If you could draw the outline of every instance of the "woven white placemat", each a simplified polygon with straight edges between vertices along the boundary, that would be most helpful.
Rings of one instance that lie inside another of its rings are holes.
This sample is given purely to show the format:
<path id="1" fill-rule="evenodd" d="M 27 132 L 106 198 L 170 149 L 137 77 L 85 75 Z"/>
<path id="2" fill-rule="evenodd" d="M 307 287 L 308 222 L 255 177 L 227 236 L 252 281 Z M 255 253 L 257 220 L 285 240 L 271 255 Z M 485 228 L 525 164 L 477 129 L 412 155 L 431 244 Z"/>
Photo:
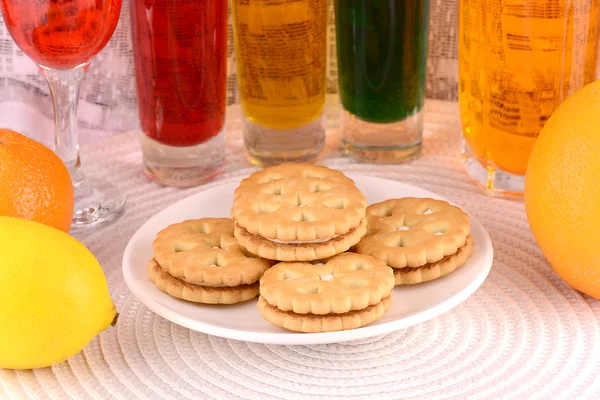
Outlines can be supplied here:
<path id="1" fill-rule="evenodd" d="M 155 398 L 160 399 L 378 399 L 600 399 L 600 345 L 599 336 L 600 302 L 573 291 L 552 272 L 532 238 L 521 202 L 488 198 L 469 180 L 459 163 L 460 136 L 456 104 L 430 101 L 427 106 L 425 146 L 420 160 L 398 166 L 358 165 L 332 151 L 324 163 L 347 172 L 355 172 L 404 181 L 438 193 L 458 203 L 482 222 L 492 238 L 495 250 L 495 261 L 488 279 L 474 295 L 455 309 L 431 321 L 393 334 L 353 343 L 294 347 L 262 345 L 221 339 L 185 329 L 156 316 L 135 300 L 124 285 L 120 267 L 123 251 L 130 237 L 150 216 L 179 199 L 251 173 L 241 151 L 240 122 L 235 109 L 230 110 L 229 164 L 226 173 L 216 181 L 204 186 L 185 190 L 161 187 L 143 177 L 138 144 L 134 134 L 118 136 L 85 149 L 82 154 L 84 166 L 98 176 L 111 179 L 128 195 L 127 213 L 118 223 L 86 238 L 85 242 L 99 259 L 107 274 L 112 296 L 121 314 L 117 326 L 104 332 L 75 357 L 55 367 L 30 371 L 0 370 L 0 398 L 109 399 Z M 331 141 L 334 147 L 336 133 L 332 130 Z"/>

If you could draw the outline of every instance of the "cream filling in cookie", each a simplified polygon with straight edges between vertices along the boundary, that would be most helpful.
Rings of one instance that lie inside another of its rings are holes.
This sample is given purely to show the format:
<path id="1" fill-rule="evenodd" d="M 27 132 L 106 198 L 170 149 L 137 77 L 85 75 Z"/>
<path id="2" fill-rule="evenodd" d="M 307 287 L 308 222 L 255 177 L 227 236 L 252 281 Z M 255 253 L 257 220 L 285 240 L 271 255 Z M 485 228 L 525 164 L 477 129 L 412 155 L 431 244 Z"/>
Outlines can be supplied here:
<path id="1" fill-rule="evenodd" d="M 264 238 L 265 239 L 271 242 L 279 244 L 310 244 L 323 243 L 331 240 L 338 237 L 340 235 L 334 235 L 334 236 L 326 238 L 317 239 L 308 241 L 284 241 L 276 239 Z"/>
<path id="2" fill-rule="evenodd" d="M 406 273 L 421 269 L 433 268 L 450 260 L 451 258 L 456 257 L 462 253 L 462 252 L 466 251 L 469 245 L 469 240 L 473 240 L 468 237 L 466 243 L 462 247 L 458 248 L 456 252 L 453 254 L 448 255 L 437 261 L 424 264 L 420 266 L 412 267 L 397 268 L 393 268 L 395 275 L 399 274 Z"/>
<path id="3" fill-rule="evenodd" d="M 225 284 L 216 284 L 212 285 L 204 283 L 199 283 L 191 282 L 183 278 L 172 276 L 168 271 L 164 270 L 156 260 L 154 260 L 154 261 L 159 269 L 160 268 L 162 273 L 167 274 L 174 279 L 178 280 L 182 282 L 193 286 L 197 286 L 211 288 L 234 288 L 242 286 L 245 284 L 233 286 L 223 285 Z M 258 282 L 257 280 L 257 282 L 247 285 L 253 285 Z"/>
<path id="4" fill-rule="evenodd" d="M 351 316 L 370 311 L 372 309 L 382 304 L 388 308 L 391 304 L 392 298 L 391 294 L 381 299 L 380 302 L 370 305 L 365 308 L 358 310 L 353 310 L 343 313 L 314 314 L 312 313 L 302 314 L 296 313 L 292 311 L 283 311 L 276 306 L 269 303 L 261 297 L 264 303 L 266 308 L 275 312 L 290 315 L 294 315 L 306 317 L 323 318 L 332 317 Z"/>
<path id="5" fill-rule="evenodd" d="M 215 285 L 211 285 L 204 283 L 196 283 L 188 281 L 182 278 L 176 278 L 191 285 L 205 287 L 210 287 L 219 288 L 230 287 L 230 286 L 219 284 Z"/>

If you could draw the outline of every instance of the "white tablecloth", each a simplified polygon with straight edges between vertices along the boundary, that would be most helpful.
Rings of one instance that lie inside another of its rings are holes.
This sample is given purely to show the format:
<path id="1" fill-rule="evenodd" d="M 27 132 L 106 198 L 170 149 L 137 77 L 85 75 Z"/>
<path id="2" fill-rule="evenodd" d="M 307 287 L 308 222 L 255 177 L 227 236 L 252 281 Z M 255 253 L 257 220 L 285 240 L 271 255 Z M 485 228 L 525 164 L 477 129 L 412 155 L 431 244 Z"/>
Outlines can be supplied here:
<path id="1" fill-rule="evenodd" d="M 221 339 L 182 328 L 151 313 L 132 296 L 124 284 L 120 268 L 123 251 L 130 237 L 151 215 L 179 199 L 249 174 L 253 169 L 244 161 L 238 108 L 229 109 L 228 165 L 225 173 L 210 184 L 185 190 L 160 186 L 148 180 L 142 173 L 140 148 L 133 133 L 118 135 L 83 148 L 82 159 L 86 171 L 115 182 L 128 197 L 126 215 L 115 224 L 84 239 L 106 271 L 112 296 L 121 314 L 117 327 L 108 329 L 71 360 L 50 368 L 28 371 L 0 370 L 0 398 L 117 399 L 150 398 L 162 399 L 197 398 L 236 399 L 500 399 L 600 399 L 600 345 L 599 336 L 600 302 L 571 290 L 549 267 L 531 235 L 522 202 L 489 198 L 468 179 L 459 162 L 460 135 L 457 109 L 454 103 L 428 102 L 426 109 L 425 141 L 422 156 L 416 161 L 396 166 L 380 166 L 354 163 L 337 152 L 337 132 L 331 129 L 329 157 L 322 162 L 346 172 L 358 172 L 407 182 L 436 192 L 460 204 L 482 222 L 492 238 L 496 255 L 491 273 L 481 288 L 463 304 L 434 320 L 388 335 L 353 343 L 293 347 L 262 345 Z"/>

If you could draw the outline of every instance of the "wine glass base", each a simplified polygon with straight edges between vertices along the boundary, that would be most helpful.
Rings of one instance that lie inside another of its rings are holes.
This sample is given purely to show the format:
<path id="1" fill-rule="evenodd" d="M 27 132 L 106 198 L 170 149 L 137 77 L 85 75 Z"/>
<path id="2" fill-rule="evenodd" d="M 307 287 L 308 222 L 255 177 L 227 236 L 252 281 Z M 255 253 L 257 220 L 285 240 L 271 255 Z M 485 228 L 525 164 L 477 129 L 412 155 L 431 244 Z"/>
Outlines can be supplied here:
<path id="1" fill-rule="evenodd" d="M 118 193 L 117 189 L 112 185 L 102 180 L 94 178 L 85 178 L 84 182 L 75 185 L 75 208 L 71 228 L 71 233 L 80 233 L 98 229 L 110 224 L 122 216 L 125 210 L 125 197 Z"/>

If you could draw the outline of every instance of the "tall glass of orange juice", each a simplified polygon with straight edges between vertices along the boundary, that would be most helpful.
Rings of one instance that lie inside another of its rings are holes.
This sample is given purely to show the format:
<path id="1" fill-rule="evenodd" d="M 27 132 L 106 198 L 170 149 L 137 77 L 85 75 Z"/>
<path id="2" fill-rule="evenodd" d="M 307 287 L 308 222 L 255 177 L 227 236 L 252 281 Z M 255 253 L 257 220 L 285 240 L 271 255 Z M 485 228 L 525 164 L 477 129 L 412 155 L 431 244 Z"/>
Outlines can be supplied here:
<path id="1" fill-rule="evenodd" d="M 570 95 L 596 78 L 600 9 L 600 0 L 460 0 L 459 39 L 459 95 L 460 115 L 464 139 L 463 158 L 467 172 L 490 193 L 496 195 L 520 195 L 523 191 L 523 182 L 529 155 L 539 132 L 556 107 Z"/>

